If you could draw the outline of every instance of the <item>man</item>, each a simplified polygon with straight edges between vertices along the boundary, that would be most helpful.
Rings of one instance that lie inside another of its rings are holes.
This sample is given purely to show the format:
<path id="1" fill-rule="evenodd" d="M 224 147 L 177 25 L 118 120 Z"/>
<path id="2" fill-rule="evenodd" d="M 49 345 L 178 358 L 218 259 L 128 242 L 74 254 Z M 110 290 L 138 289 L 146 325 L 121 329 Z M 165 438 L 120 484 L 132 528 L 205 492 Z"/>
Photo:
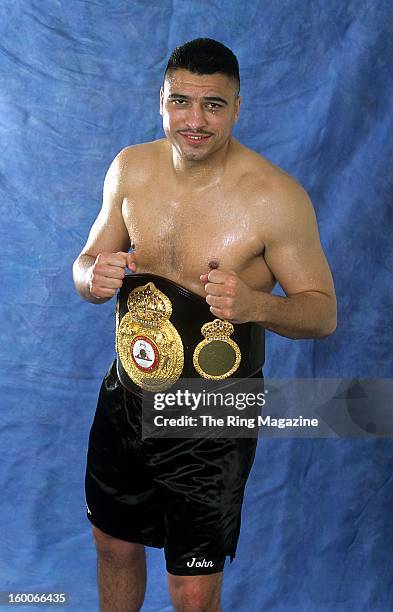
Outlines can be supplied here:
<path id="1" fill-rule="evenodd" d="M 124 148 L 113 161 L 105 178 L 102 209 L 74 266 L 74 283 L 81 296 L 92 303 L 102 303 L 113 297 L 133 275 L 124 276 L 126 268 L 145 281 L 151 278 L 159 283 L 161 300 L 167 289 L 172 299 L 173 317 L 184 298 L 205 307 L 212 319 L 231 322 L 239 335 L 246 329 L 267 329 L 291 338 L 324 338 L 336 328 L 336 302 L 331 274 L 320 244 L 314 211 L 306 192 L 293 178 L 264 158 L 239 143 L 230 135 L 241 105 L 239 71 L 236 57 L 227 47 L 210 39 L 196 39 L 174 50 L 169 60 L 160 94 L 160 107 L 166 139 Z M 141 415 L 137 391 L 140 384 L 133 374 L 141 364 L 135 352 L 133 363 L 118 359 L 118 367 L 110 369 L 102 386 L 90 441 L 86 484 L 88 511 L 96 540 L 101 610 L 128 612 L 140 609 L 144 598 L 146 576 L 144 545 L 165 547 L 170 595 L 176 610 L 217 612 L 220 608 L 221 578 L 226 555 L 235 556 L 244 486 L 254 457 L 255 440 L 246 447 L 221 448 L 219 460 L 204 460 L 197 464 L 199 478 L 209 489 L 203 497 L 195 486 L 192 495 L 186 490 L 187 479 L 178 486 L 181 471 L 195 464 L 197 454 L 189 444 L 178 465 L 175 456 L 184 441 L 171 440 L 172 447 L 158 454 L 154 446 L 140 440 L 135 415 Z M 221 485 L 213 494 L 227 499 L 233 515 L 223 505 L 209 506 L 211 480 L 203 474 L 213 465 L 219 472 Z M 223 461 L 245 466 L 234 498 L 229 471 L 223 471 Z M 240 339 L 243 368 L 259 352 L 259 342 L 252 346 Z M 154 361 L 154 342 L 140 333 L 139 357 L 147 358 L 149 346 Z M 283 287 L 286 297 L 270 295 L 276 281 Z M 255 376 L 255 361 L 242 376 Z M 125 465 L 127 485 L 118 482 Z M 193 321 L 181 328 L 180 343 Z M 203 513 L 205 507 L 214 518 L 210 523 Z M 191 369 L 193 356 L 184 355 L 188 365 Z M 199 453 L 210 448 L 204 440 Z M 116 457 L 127 448 L 126 456 Z M 221 374 L 226 378 L 233 368 Z M 122 305 L 127 302 L 128 288 Z"/>

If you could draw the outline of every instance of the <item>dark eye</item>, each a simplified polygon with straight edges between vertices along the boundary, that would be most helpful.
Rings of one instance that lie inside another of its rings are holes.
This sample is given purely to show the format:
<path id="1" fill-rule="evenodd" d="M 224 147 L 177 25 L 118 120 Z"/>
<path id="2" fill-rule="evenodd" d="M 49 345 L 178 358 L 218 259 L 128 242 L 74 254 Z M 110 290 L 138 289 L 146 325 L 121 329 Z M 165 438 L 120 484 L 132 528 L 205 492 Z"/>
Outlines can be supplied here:
<path id="1" fill-rule="evenodd" d="M 211 102 L 207 104 L 208 108 L 214 110 L 221 108 L 221 105 L 217 103 Z"/>
<path id="2" fill-rule="evenodd" d="M 186 102 L 186 100 L 182 99 L 175 99 L 172 101 L 176 104 L 181 105 L 181 104 Z"/>

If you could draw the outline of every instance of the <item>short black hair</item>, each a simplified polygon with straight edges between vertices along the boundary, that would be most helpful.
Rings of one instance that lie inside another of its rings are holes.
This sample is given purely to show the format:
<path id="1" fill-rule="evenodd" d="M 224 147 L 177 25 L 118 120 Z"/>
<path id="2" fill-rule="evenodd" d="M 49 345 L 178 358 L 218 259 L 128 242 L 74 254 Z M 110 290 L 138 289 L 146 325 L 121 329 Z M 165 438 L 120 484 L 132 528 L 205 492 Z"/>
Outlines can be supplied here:
<path id="1" fill-rule="evenodd" d="M 175 48 L 170 57 L 167 64 L 164 75 L 164 82 L 168 70 L 185 69 L 196 74 L 212 74 L 218 72 L 224 74 L 233 79 L 237 82 L 238 90 L 240 90 L 240 80 L 238 60 L 233 52 L 223 44 L 213 39 L 207 38 L 197 38 L 183 44 Z"/>

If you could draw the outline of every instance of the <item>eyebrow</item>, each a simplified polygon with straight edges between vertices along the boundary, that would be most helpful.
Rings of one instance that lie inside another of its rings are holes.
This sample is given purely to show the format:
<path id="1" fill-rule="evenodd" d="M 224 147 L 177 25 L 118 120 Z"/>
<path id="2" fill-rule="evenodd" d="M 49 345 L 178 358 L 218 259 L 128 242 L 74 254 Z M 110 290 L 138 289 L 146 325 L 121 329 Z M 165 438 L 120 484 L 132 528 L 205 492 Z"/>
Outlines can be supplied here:
<path id="1" fill-rule="evenodd" d="M 202 98 L 204 99 L 202 100 L 213 102 L 220 102 L 228 106 L 228 102 L 224 99 L 218 96 L 207 96 Z M 179 93 L 173 93 L 168 96 L 168 99 L 179 98 L 190 100 L 191 98 L 192 97 Z"/>

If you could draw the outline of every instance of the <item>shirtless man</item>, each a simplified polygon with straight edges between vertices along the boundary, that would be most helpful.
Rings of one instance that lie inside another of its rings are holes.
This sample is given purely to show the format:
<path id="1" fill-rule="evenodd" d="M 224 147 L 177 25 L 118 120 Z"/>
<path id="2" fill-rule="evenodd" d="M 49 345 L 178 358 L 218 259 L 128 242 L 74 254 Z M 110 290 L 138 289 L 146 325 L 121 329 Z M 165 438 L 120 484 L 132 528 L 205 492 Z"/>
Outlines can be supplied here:
<path id="1" fill-rule="evenodd" d="M 336 329 L 336 301 L 332 277 L 320 243 L 314 210 L 309 198 L 298 182 L 271 162 L 239 143 L 230 133 L 238 118 L 241 101 L 237 59 L 228 48 L 210 39 L 196 39 L 175 50 L 169 61 L 160 93 L 160 109 L 166 138 L 125 148 L 114 159 L 105 178 L 102 208 L 91 230 L 86 244 L 74 265 L 74 279 L 77 290 L 84 299 L 97 304 L 111 299 L 122 286 L 126 268 L 133 272 L 158 274 L 204 298 L 213 316 L 240 326 L 251 322 L 290 338 L 324 338 Z M 143 538 L 128 541 L 95 525 L 93 529 L 97 549 L 101 611 L 129 612 L 139 610 L 144 600 L 146 574 Z M 168 568 L 169 591 L 176 611 L 219 612 L 222 571 L 172 572 Z M 287 296 L 274 296 L 270 293 L 277 281 Z M 128 253 L 131 243 L 136 249 Z"/>

